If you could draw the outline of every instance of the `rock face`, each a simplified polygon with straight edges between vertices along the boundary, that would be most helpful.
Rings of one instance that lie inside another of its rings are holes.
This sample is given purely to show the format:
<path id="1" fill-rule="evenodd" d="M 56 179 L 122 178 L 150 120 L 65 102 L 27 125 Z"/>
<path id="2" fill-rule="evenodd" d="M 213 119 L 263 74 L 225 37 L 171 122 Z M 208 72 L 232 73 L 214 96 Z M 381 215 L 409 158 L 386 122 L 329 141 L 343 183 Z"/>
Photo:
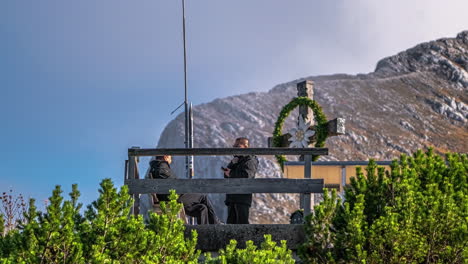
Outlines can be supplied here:
<path id="1" fill-rule="evenodd" d="M 467 71 L 468 67 L 468 30 L 458 34 L 455 39 L 443 39 L 421 44 L 413 48 L 394 56 L 382 60 L 377 64 L 376 73 L 391 74 L 397 74 L 422 71 L 428 71 L 436 73 L 440 75 L 440 77 L 457 84 L 461 88 L 468 88 L 468 75 Z"/>
<path id="2" fill-rule="evenodd" d="M 340 116 L 346 119 L 346 135 L 329 138 L 326 143 L 330 155 L 321 157 L 320 160 L 367 160 L 371 158 L 378 160 L 390 160 L 396 158 L 402 153 L 409 154 L 417 150 L 432 147 L 439 153 L 452 152 L 468 152 L 468 31 L 463 31 L 455 38 L 448 38 L 424 43 L 398 54 L 379 61 L 375 71 L 370 74 L 314 76 L 278 85 L 266 93 L 252 93 L 218 99 L 211 102 L 194 107 L 194 147 L 230 147 L 236 137 L 243 136 L 250 138 L 251 146 L 267 147 L 267 138 L 272 135 L 274 124 L 282 107 L 297 95 L 296 83 L 306 79 L 314 81 L 314 98 L 322 107 L 329 120 Z M 290 214 L 298 207 L 297 195 L 274 195 L 255 194 L 251 214 L 251 223 L 288 223 Z M 222 178 L 220 167 L 228 162 L 231 157 L 195 157 L 195 177 L 208 178 Z M 183 147 L 184 120 L 182 114 L 167 125 L 160 138 L 158 147 Z M 260 167 L 257 177 L 282 177 L 282 173 L 272 157 L 260 157 Z M 226 215 L 222 195 L 212 195 L 218 213 L 225 219 Z M 174 167 L 178 175 L 184 175 L 184 160 L 176 157 Z M 297 109 L 287 120 L 284 127 L 285 132 L 294 125 L 297 115 Z"/>

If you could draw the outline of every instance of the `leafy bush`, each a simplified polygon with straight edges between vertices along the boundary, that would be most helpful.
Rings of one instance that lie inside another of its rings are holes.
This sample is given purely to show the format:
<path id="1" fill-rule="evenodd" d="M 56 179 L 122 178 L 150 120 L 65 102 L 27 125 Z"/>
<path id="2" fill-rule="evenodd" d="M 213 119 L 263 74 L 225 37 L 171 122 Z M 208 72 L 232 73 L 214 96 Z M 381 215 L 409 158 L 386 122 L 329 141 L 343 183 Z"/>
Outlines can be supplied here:
<path id="1" fill-rule="evenodd" d="M 324 201 L 315 208 L 315 212 L 306 218 L 306 229 L 307 241 L 299 250 L 300 257 L 308 263 L 468 263 L 468 160 L 466 154 L 448 154 L 445 160 L 431 151 L 424 153 L 419 151 L 411 157 L 402 155 L 400 160 L 392 163 L 390 172 L 385 172 L 383 168 L 378 168 L 372 160 L 366 170 L 367 178 L 358 167 L 356 178 L 351 179 L 351 185 L 345 189 L 345 198 L 343 203 L 337 196 L 335 191 L 324 193 Z"/>

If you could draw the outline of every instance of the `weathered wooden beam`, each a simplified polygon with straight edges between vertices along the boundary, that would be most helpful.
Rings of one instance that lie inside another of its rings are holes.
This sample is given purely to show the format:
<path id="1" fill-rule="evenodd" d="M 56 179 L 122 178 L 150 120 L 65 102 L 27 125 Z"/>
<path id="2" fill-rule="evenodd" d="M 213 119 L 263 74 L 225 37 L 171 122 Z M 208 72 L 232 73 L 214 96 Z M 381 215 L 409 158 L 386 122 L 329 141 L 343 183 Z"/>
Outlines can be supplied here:
<path id="1" fill-rule="evenodd" d="M 289 145 L 291 142 L 289 140 L 292 136 L 289 134 L 285 134 L 280 136 L 280 146 L 289 146 Z M 273 137 L 268 137 L 268 147 L 272 147 L 273 145 Z"/>
<path id="2" fill-rule="evenodd" d="M 313 81 L 309 80 L 305 80 L 305 81 L 298 83 L 297 82 L 298 97 L 307 97 L 311 99 L 313 99 L 314 94 L 314 90 L 313 88 L 314 84 Z M 298 122 L 299 124 L 299 119 L 303 119 L 306 123 L 309 122 L 313 125 L 315 123 L 313 111 L 309 106 L 305 105 L 300 105 L 299 107 L 299 111 Z"/>
<path id="3" fill-rule="evenodd" d="M 124 169 L 124 180 L 128 179 L 128 164 L 129 164 L 128 160 L 125 160 Z"/>
<path id="4" fill-rule="evenodd" d="M 332 120 L 327 123 L 328 129 L 328 136 L 332 136 L 343 135 L 345 134 L 345 119 L 343 118 L 337 118 Z"/>
<path id="5" fill-rule="evenodd" d="M 324 188 L 331 189 L 335 189 L 339 191 L 340 189 L 340 184 L 324 184 Z"/>
<path id="6" fill-rule="evenodd" d="M 139 179 L 138 162 L 137 157 L 129 157 L 128 169 L 128 173 L 126 181 L 131 180 L 137 180 Z M 135 193 L 131 195 L 134 200 L 134 203 L 132 209 L 132 211 L 134 215 L 138 215 L 139 213 L 139 193 Z"/>
<path id="7" fill-rule="evenodd" d="M 251 239 L 258 248 L 264 240 L 264 234 L 272 234 L 272 240 L 278 243 L 279 246 L 281 240 L 286 240 L 288 249 L 295 250 L 305 241 L 305 234 L 303 225 L 287 224 L 264 225 L 258 224 L 229 224 L 225 225 L 186 225 L 185 234 L 186 237 L 191 237 L 191 230 L 196 230 L 198 234 L 197 248 L 204 252 L 209 251 L 217 251 L 227 246 L 232 238 L 238 241 L 238 248 L 245 248 L 245 242 Z"/>
<path id="8" fill-rule="evenodd" d="M 324 179 L 296 179 L 272 178 L 251 179 L 237 178 L 235 179 L 139 179 L 141 180 L 129 179 L 125 180 L 125 184 L 128 186 L 130 194 L 140 194 L 153 193 L 168 194 L 170 189 L 175 189 L 177 193 L 222 193 L 239 194 L 262 193 L 322 193 L 324 186 Z"/>
<path id="9" fill-rule="evenodd" d="M 305 165 L 304 168 L 304 178 L 310 180 L 312 177 L 311 172 L 311 168 L 312 156 L 310 155 L 305 155 L 304 158 Z M 303 196 L 304 202 L 303 200 L 304 208 L 304 216 L 306 216 L 310 214 L 311 212 L 311 195 L 309 194 L 303 194 Z"/>
<path id="10" fill-rule="evenodd" d="M 129 148 L 128 153 L 129 157 L 148 156 L 166 155 L 181 156 L 212 156 L 235 155 L 328 155 L 328 148 L 198 148 L 188 149 L 184 148 L 150 149 L 141 149 Z"/>
<path id="11" fill-rule="evenodd" d="M 134 205 L 134 213 L 136 217 L 139 214 L 140 210 L 140 194 L 136 193 L 134 195 L 133 193 Z M 134 178 L 135 180 L 139 180 L 140 179 L 139 175 L 138 158 L 134 157 L 131 159 L 135 159 L 137 160 L 136 163 L 135 177 Z"/>
<path id="12" fill-rule="evenodd" d="M 136 158 L 132 157 L 129 157 L 128 164 L 127 180 L 128 179 L 134 179 L 135 177 L 137 166 Z"/>

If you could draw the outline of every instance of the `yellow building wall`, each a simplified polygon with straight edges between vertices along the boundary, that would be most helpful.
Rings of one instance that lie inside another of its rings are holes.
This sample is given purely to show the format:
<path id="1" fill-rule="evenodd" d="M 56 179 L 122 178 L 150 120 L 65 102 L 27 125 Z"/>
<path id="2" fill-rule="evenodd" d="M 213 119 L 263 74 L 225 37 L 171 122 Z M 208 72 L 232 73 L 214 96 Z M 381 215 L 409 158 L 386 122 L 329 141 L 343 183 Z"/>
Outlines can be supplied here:
<path id="1" fill-rule="evenodd" d="M 365 177 L 366 175 L 366 171 L 367 166 L 363 165 L 358 165 L 354 166 L 346 166 L 346 184 L 350 184 L 350 178 L 352 177 L 356 177 L 356 168 L 360 166 Z M 386 171 L 390 171 L 390 166 L 388 165 L 378 165 L 378 167 L 384 167 Z"/>
<path id="2" fill-rule="evenodd" d="M 324 179 L 324 184 L 340 184 L 341 188 L 342 176 L 342 166 L 314 165 L 311 169 L 311 179 Z M 300 179 L 304 178 L 304 166 L 284 166 L 284 177 L 294 179 Z M 367 166 L 363 165 L 351 165 L 345 166 L 346 172 L 346 184 L 350 183 L 350 177 L 356 177 L 356 168 L 361 167 L 366 176 L 365 170 Z M 390 171 L 390 166 L 383 166 L 386 171 Z"/>
<path id="3" fill-rule="evenodd" d="M 316 179 L 324 179 L 325 184 L 341 184 L 341 166 L 312 166 L 311 171 L 311 178 Z M 304 166 L 285 166 L 284 174 L 286 178 L 296 179 L 300 179 L 304 178 Z"/>

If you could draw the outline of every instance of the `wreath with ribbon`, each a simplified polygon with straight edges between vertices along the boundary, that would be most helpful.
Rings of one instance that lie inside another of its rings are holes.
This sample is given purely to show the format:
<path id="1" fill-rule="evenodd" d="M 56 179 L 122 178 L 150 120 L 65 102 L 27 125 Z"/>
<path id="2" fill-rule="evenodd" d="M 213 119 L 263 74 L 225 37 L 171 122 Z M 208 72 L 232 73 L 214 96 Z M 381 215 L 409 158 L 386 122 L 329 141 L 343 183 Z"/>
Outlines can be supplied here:
<path id="1" fill-rule="evenodd" d="M 281 133 L 284 123 L 286 119 L 289 115 L 297 106 L 301 106 L 305 105 L 312 109 L 314 114 L 314 118 L 316 123 L 315 127 L 316 135 L 316 140 L 315 147 L 323 147 L 325 143 L 328 134 L 327 129 L 327 119 L 325 115 L 322 110 L 321 106 L 314 100 L 313 100 L 308 97 L 297 97 L 283 107 L 281 111 L 275 124 L 275 128 L 273 134 L 273 147 L 280 147 L 281 141 Z M 276 155 L 277 161 L 283 170 L 285 160 L 287 162 L 285 155 Z M 312 159 L 315 161 L 319 158 L 319 155 L 313 155 Z"/>

